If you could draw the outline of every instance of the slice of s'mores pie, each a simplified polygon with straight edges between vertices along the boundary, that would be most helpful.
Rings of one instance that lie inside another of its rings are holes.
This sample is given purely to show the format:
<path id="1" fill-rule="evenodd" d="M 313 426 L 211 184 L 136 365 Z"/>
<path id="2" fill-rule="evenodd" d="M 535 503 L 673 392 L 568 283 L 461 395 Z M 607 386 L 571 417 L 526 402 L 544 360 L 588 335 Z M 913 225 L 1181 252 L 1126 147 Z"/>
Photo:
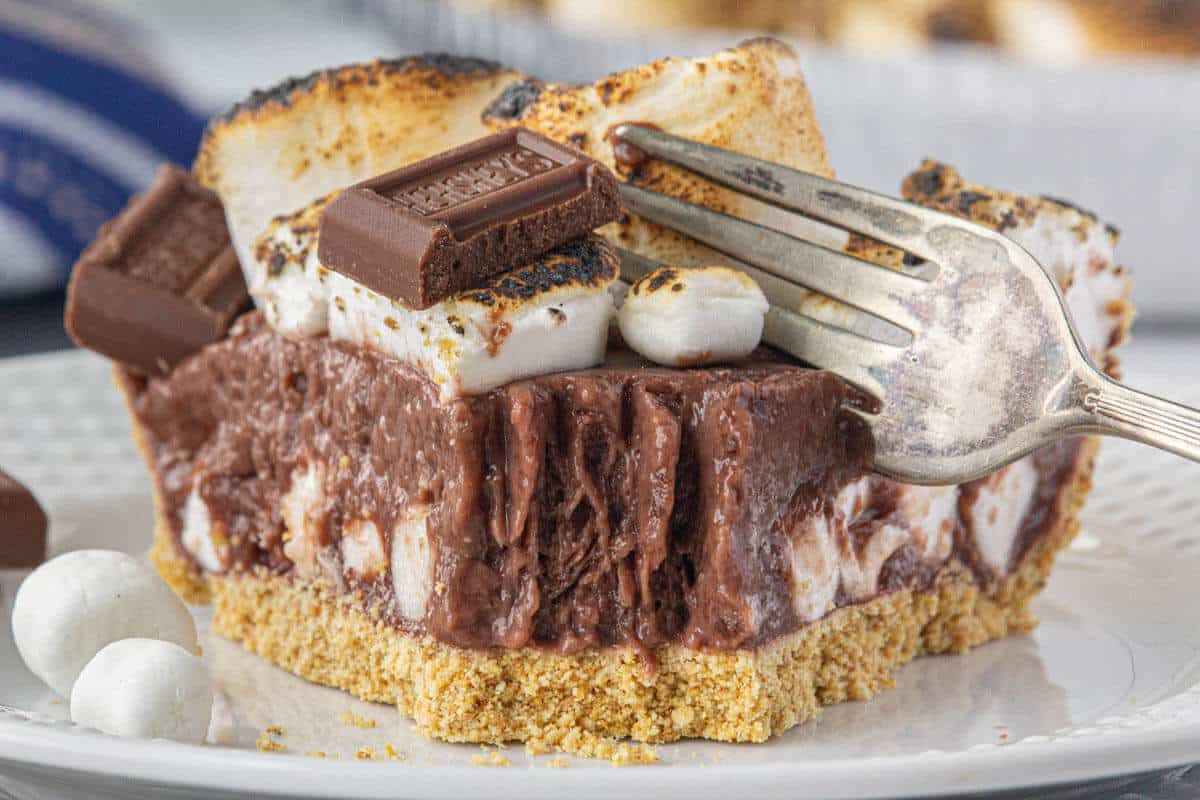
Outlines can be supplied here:
<path id="1" fill-rule="evenodd" d="M 118 372 L 158 500 L 155 564 L 179 592 L 213 601 L 213 630 L 305 678 L 398 706 L 428 734 L 452 741 L 525 741 L 578 749 L 588 736 L 761 741 L 815 716 L 823 704 L 870 697 L 892 683 L 895 668 L 922 654 L 959 651 L 1035 625 L 1028 606 L 1077 528 L 1097 448 L 1094 438 L 1065 441 L 967 486 L 916 487 L 870 474 L 871 434 L 845 407 L 854 391 L 838 378 L 741 339 L 722 358 L 653 364 L 610 335 L 616 242 L 676 268 L 721 264 L 710 251 L 630 216 L 510 265 L 506 245 L 466 271 L 475 285 L 449 294 L 407 295 L 404 281 L 380 282 L 354 258 L 322 263 L 327 194 L 373 177 L 339 161 L 336 186 L 270 167 L 259 174 L 265 195 L 288 205 L 250 209 L 254 180 L 216 181 L 234 226 L 260 220 L 241 252 L 256 305 L 222 338 L 177 361 L 165 375 Z M 607 132 L 620 121 L 640 122 L 829 175 L 820 134 L 794 54 L 780 43 L 757 40 L 704 59 L 667 59 L 583 87 L 497 82 L 493 97 L 463 100 L 498 130 L 521 124 L 586 153 L 626 179 L 767 223 L 765 210 L 674 169 L 617 154 Z M 980 218 L 1028 241 L 1055 272 L 1093 287 L 1068 295 L 1073 307 L 1101 309 L 1095 355 L 1106 359 L 1128 320 L 1127 287 L 1112 269 L 1111 237 L 1068 206 L 967 186 L 943 167 L 938 182 L 910 178 L 908 196 L 935 207 L 979 206 Z M 262 128 L 266 164 L 308 145 L 289 107 L 315 114 L 368 114 L 369 84 L 340 97 L 331 89 L 291 92 L 292 103 L 243 125 Z M 757 316 L 758 296 L 724 270 L 682 287 L 660 320 L 652 303 L 628 319 L 646 335 L 638 346 L 694 340 L 662 326 L 677 318 L 697 330 L 697 305 L 721 291 Z M 478 192 L 504 191 L 507 173 L 480 178 L 473 161 L 436 175 L 436 198 L 417 209 L 370 202 L 382 236 L 405 214 L 461 209 Z M 367 261 L 419 275 L 429 237 L 422 245 L 374 250 Z M 225 142 L 218 122 L 200 160 L 210 166 L 237 141 L 240 164 L 253 154 L 252 135 Z M 903 269 L 900 254 L 855 238 L 849 251 Z M 391 169 L 414 152 L 395 140 L 372 156 Z M 392 102 L 415 105 L 422 90 L 418 83 L 390 88 Z M 485 213 L 463 230 L 481 230 L 493 222 Z M 422 128 L 411 135 L 428 144 L 440 134 Z"/>

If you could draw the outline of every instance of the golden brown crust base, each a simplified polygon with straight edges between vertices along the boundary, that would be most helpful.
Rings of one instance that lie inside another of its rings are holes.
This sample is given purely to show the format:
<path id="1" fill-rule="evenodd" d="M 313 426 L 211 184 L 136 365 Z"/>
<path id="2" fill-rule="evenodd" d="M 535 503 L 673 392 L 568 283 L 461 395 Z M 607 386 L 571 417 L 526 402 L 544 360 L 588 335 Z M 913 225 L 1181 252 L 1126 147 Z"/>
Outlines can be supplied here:
<path id="1" fill-rule="evenodd" d="M 557 748 L 594 753 L 596 737 L 630 738 L 657 743 L 693 737 L 730 741 L 762 741 L 816 715 L 821 705 L 868 698 L 893 684 L 893 671 L 922 653 L 961 653 L 976 645 L 1036 626 L 1027 604 L 1044 585 L 1056 555 L 1078 532 L 1078 514 L 1089 492 L 1098 439 L 1086 439 L 1059 503 L 1053 528 L 1030 550 L 1016 573 L 985 591 L 957 564 L 946 569 L 929 592 L 902 591 L 861 605 L 840 609 L 823 620 L 756 651 L 711 653 L 670 646 L 661 652 L 658 674 L 648 678 L 633 650 L 617 650 L 565 656 L 528 649 L 513 651 L 469 651 L 405 634 L 367 615 L 355 598 L 335 597 L 322 585 L 299 585 L 285 577 L 251 574 L 207 579 L 215 605 L 214 630 L 290 671 L 312 681 L 344 689 L 363 699 L 395 703 L 428 735 L 445 740 L 480 742 L 527 741 L 537 748 Z M 155 561 L 175 588 L 194 593 L 200 580 L 180 566 L 160 526 Z"/>

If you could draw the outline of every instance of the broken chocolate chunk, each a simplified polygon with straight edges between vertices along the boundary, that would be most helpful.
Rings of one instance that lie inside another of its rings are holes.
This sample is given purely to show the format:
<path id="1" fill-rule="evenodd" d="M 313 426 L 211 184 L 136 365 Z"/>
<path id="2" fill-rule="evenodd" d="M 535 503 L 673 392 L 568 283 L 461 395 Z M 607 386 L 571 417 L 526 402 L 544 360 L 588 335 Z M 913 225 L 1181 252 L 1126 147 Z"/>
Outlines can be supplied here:
<path id="1" fill-rule="evenodd" d="M 491 276 L 516 268 L 557 246 L 580 237 L 617 218 L 621 211 L 617 179 L 608 169 L 574 149 L 524 129 L 510 129 L 346 189 L 326 209 L 321 218 L 318 255 L 322 264 L 389 298 L 420 310 L 457 293 L 478 286 Z"/>
<path id="2" fill-rule="evenodd" d="M 32 568 L 44 561 L 46 554 L 48 519 L 42 508 L 30 490 L 0 469 L 0 569 L 23 568 Z"/>
<path id="3" fill-rule="evenodd" d="M 220 199 L 177 166 L 163 165 L 149 191 L 134 198 L 120 215 L 103 226 L 94 242 L 86 248 L 75 265 L 68 292 L 65 320 L 67 330 L 77 343 L 147 374 L 163 374 L 184 358 L 224 336 L 236 317 L 250 306 L 248 291 L 228 233 Z"/>

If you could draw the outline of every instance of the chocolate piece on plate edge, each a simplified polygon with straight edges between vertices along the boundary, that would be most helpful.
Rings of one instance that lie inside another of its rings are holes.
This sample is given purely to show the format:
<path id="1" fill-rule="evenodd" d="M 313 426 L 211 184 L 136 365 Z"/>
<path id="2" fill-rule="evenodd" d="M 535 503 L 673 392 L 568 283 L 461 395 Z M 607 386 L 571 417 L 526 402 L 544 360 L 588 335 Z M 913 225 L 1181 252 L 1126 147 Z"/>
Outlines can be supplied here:
<path id="1" fill-rule="evenodd" d="M 77 343 L 146 374 L 162 374 L 190 354 L 223 337 L 236 317 L 249 307 L 249 297 L 238 261 L 231 244 L 220 199 L 177 166 L 163 165 L 150 189 L 133 199 L 122 213 L 105 225 L 77 261 L 69 286 L 65 317 L 66 329 Z"/>
<path id="2" fill-rule="evenodd" d="M 35 567 L 43 561 L 46 555 L 48 518 L 31 491 L 0 469 L 0 569 Z"/>

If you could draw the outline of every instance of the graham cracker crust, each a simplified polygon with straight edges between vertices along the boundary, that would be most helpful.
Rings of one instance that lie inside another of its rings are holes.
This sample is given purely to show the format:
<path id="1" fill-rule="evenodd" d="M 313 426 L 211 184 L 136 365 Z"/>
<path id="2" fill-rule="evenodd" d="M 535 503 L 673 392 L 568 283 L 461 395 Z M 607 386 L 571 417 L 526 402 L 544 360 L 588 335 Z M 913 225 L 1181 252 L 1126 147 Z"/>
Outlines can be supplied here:
<path id="1" fill-rule="evenodd" d="M 428 736 L 458 742 L 525 742 L 535 749 L 560 749 L 594 755 L 599 737 L 663 743 L 690 737 L 757 743 L 818 715 L 821 705 L 869 698 L 894 684 L 893 672 L 919 655 L 962 652 L 987 641 L 1036 627 L 1028 603 L 1045 583 L 1056 556 L 1079 531 L 1078 514 L 1089 492 L 1098 439 L 1089 437 L 1081 447 L 1050 529 L 1032 548 L 1012 575 L 990 588 L 981 588 L 962 564 L 950 563 L 927 591 L 904 590 L 860 605 L 841 608 L 823 619 L 755 651 L 704 652 L 673 646 L 660 650 L 658 673 L 649 677 L 632 649 L 617 649 L 567 656 L 536 650 L 471 651 L 401 632 L 366 613 L 357 597 L 337 596 L 327 587 L 260 573 L 203 577 L 189 570 L 175 554 L 161 517 L 152 556 L 164 578 L 187 598 L 210 596 L 214 604 L 213 631 L 303 678 L 347 691 L 365 700 L 394 703 Z"/>

